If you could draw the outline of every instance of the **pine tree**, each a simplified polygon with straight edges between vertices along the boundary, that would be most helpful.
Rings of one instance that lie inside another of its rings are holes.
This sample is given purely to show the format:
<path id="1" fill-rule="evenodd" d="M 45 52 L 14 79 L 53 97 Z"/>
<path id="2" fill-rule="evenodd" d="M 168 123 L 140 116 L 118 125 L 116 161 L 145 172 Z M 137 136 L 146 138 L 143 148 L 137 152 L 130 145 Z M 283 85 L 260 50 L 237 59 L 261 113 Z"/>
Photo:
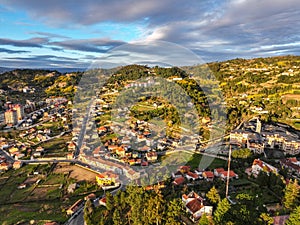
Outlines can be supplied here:
<path id="1" fill-rule="evenodd" d="M 220 200 L 220 196 L 217 189 L 216 189 L 214 185 L 208 192 L 206 195 L 206 196 L 212 204 L 217 204 Z"/>
<path id="2" fill-rule="evenodd" d="M 181 210 L 182 202 L 180 199 L 173 199 L 173 200 L 169 202 L 166 215 L 167 215 L 166 220 L 166 225 L 180 225 L 179 219 L 180 219 Z"/>
<path id="3" fill-rule="evenodd" d="M 84 211 L 84 220 L 87 225 L 92 225 L 93 223 L 93 221 L 92 221 L 94 209 L 93 204 L 90 199 L 88 199 L 85 204 Z"/>
<path id="4" fill-rule="evenodd" d="M 300 223 L 300 206 L 298 206 L 298 207 L 294 209 L 290 215 L 289 219 L 287 220 L 286 225 L 299 225 Z"/>
<path id="5" fill-rule="evenodd" d="M 113 217 L 113 224 L 116 225 L 122 225 L 124 224 L 122 219 L 120 210 L 121 209 L 117 208 L 114 210 Z"/>
<path id="6" fill-rule="evenodd" d="M 284 199 L 283 201 L 284 205 L 286 208 L 291 210 L 292 209 L 297 205 L 298 197 L 299 199 L 300 190 L 300 186 L 298 184 L 297 180 L 294 181 L 294 183 L 291 179 L 290 181 L 286 187 L 284 193 Z"/>
<path id="7" fill-rule="evenodd" d="M 198 225 L 210 225 L 210 222 L 205 213 L 201 216 L 201 217 L 199 221 Z"/>
<path id="8" fill-rule="evenodd" d="M 231 207 L 230 204 L 226 198 L 223 199 L 218 203 L 216 211 L 214 213 L 214 220 L 216 224 L 220 224 L 220 225 L 224 224 L 224 218 L 225 214 L 229 211 Z"/>
<path id="9" fill-rule="evenodd" d="M 260 216 L 259 221 L 261 221 L 264 223 L 262 224 L 268 225 L 272 225 L 274 223 L 274 219 L 268 214 L 266 213 L 262 213 Z"/>

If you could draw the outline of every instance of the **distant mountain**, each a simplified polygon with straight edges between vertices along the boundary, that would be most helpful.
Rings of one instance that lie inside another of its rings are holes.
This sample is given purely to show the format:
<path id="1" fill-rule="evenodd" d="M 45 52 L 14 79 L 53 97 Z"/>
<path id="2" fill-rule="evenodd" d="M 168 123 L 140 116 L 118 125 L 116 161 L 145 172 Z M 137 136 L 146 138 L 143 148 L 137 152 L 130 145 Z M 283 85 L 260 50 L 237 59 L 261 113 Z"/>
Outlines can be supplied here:
<path id="1" fill-rule="evenodd" d="M 16 68 L 12 68 L 0 67 L 0 74 L 2 74 L 2 73 L 14 70 Z"/>
<path id="2" fill-rule="evenodd" d="M 87 70 L 87 68 L 39 68 L 36 70 L 42 70 L 57 71 L 61 73 L 65 73 L 78 72 L 83 72 Z M 10 68 L 4 67 L 0 67 L 0 74 L 2 74 L 6 72 L 12 71 L 18 68 Z M 33 70 L 35 70 L 34 67 Z"/>
<path id="3" fill-rule="evenodd" d="M 83 72 L 87 70 L 87 68 L 42 68 L 45 70 L 55 71 L 55 70 L 61 73 L 65 73 L 78 72 Z"/>

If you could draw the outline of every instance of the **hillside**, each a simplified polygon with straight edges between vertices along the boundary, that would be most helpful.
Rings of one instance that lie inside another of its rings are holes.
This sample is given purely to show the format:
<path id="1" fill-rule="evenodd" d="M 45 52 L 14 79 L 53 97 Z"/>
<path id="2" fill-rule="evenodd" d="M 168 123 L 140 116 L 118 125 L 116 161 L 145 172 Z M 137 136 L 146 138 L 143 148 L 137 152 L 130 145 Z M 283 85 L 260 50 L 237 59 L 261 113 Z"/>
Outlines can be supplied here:
<path id="1" fill-rule="evenodd" d="M 201 65 L 190 67 L 184 67 L 185 73 L 175 68 L 153 68 L 154 72 L 160 77 L 167 78 L 179 76 L 184 80 L 175 82 L 190 94 L 199 113 L 206 107 L 205 100 L 201 90 L 201 85 L 205 82 L 200 79 L 198 85 L 186 76 L 192 74 L 199 73 L 206 77 L 205 84 L 210 81 L 216 87 L 220 87 L 224 96 L 225 102 L 218 102 L 215 97 L 216 90 L 212 89 L 206 98 L 211 98 L 214 103 L 226 105 L 226 111 L 228 118 L 228 129 L 231 129 L 244 119 L 256 115 L 260 115 L 265 121 L 277 121 L 287 123 L 299 129 L 300 127 L 300 57 L 298 56 L 282 56 L 278 57 L 247 59 L 237 59 L 221 62 L 215 62 L 205 65 Z M 64 95 L 69 98 L 72 98 L 77 85 L 83 73 L 79 72 L 64 74 L 57 71 L 43 70 L 34 70 L 25 69 L 19 70 L 7 71 L 0 75 L 0 89 L 2 89 L 1 99 L 3 102 L 7 100 L 24 103 L 26 99 L 36 101 L 40 100 L 48 96 L 59 95 Z M 137 66 L 128 66 L 115 71 L 109 82 L 114 82 L 121 87 L 129 80 L 139 79 L 141 77 L 147 77 L 149 68 Z M 207 116 L 208 110 L 204 110 L 206 113 L 201 116 Z M 208 76 L 215 76 L 214 80 Z M 190 91 L 194 89 L 198 91 Z"/>

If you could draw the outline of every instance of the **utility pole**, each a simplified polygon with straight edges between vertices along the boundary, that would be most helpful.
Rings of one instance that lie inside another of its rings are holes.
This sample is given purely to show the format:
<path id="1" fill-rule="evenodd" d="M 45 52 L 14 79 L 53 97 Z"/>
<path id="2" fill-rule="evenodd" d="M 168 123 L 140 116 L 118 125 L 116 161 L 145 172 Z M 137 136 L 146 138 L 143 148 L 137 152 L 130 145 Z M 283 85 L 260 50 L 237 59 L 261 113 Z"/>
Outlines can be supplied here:
<path id="1" fill-rule="evenodd" d="M 228 196 L 229 183 L 230 175 L 229 177 L 230 172 L 230 168 L 231 158 L 231 144 L 229 147 L 229 152 L 228 165 L 227 176 L 226 191 L 226 199 Z"/>

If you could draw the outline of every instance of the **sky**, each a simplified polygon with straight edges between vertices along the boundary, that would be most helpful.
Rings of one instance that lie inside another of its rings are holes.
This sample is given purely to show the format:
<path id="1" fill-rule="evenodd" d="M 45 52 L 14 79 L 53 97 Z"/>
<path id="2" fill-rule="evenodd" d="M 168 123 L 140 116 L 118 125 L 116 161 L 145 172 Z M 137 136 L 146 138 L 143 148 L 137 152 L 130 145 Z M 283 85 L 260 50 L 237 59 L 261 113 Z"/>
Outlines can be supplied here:
<path id="1" fill-rule="evenodd" d="M 235 58 L 242 58 L 265 57 L 283 55 L 299 55 L 300 47 L 300 5 L 298 0 L 185 0 L 86 0 L 82 1 L 66 0 L 53 0 L 49 1 L 33 0 L 0 0 L 0 67 L 27 68 L 86 68 L 94 61 L 125 45 L 131 46 L 137 43 L 171 43 L 191 51 L 206 62 L 217 61 L 222 61 Z M 124 57 L 120 53 L 119 57 Z"/>

